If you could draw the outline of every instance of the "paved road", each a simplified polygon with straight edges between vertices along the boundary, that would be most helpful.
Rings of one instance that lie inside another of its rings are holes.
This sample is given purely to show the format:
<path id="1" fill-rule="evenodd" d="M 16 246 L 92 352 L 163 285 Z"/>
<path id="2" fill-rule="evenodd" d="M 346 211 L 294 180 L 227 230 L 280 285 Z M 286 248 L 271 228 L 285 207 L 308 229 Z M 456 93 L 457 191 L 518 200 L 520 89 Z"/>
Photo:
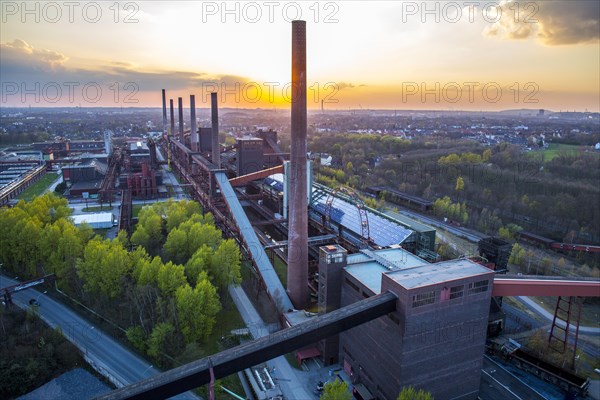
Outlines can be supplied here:
<path id="1" fill-rule="evenodd" d="M 484 356 L 482 372 L 482 378 L 480 388 L 479 398 L 483 400 L 545 400 L 545 397 L 541 395 L 531 388 L 525 383 L 505 369 L 499 364 L 494 361 L 488 356 Z"/>
<path id="2" fill-rule="evenodd" d="M 60 326 L 66 338 L 80 349 L 89 363 L 118 387 L 131 384 L 161 372 L 153 367 L 150 362 L 136 355 L 114 340 L 109 336 L 86 320 L 82 318 L 67 307 L 47 296 L 33 289 L 27 289 L 13 294 L 13 302 L 21 308 L 27 309 L 29 299 L 33 298 L 38 299 L 40 304 L 38 308 L 40 317 L 49 325 L 54 328 Z M 18 281 L 0 275 L 0 288 L 16 284 Z M 189 400 L 201 398 L 191 393 L 185 393 L 174 398 Z"/>
<path id="3" fill-rule="evenodd" d="M 535 312 L 549 321 L 553 320 L 554 315 L 546 310 L 544 308 L 528 297 L 524 296 L 514 297 L 529 307 Z M 580 334 L 586 334 L 595 336 L 600 335 L 600 328 L 585 326 L 580 326 L 579 330 Z M 558 326 L 564 327 L 565 325 L 563 321 L 558 321 Z"/>
<path id="4" fill-rule="evenodd" d="M 289 364 L 283 355 L 267 362 L 267 365 L 274 370 L 274 377 L 278 382 L 283 394 L 286 399 L 312 399 L 316 397 L 308 392 L 302 379 L 298 377 L 295 371 Z M 255 339 L 269 334 L 269 327 L 262 320 L 244 291 L 240 286 L 229 286 L 229 292 L 241 315 L 252 335 Z"/>

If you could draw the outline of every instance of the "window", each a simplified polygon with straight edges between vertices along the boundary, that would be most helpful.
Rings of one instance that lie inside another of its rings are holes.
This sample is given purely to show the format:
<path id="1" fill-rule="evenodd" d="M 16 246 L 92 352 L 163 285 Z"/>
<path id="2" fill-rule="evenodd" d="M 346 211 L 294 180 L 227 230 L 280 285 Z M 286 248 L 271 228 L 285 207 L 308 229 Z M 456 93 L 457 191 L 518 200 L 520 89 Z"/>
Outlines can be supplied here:
<path id="1" fill-rule="evenodd" d="M 435 301 L 435 291 L 430 291 L 432 292 L 426 292 L 418 294 L 413 296 L 413 301 L 412 306 L 413 308 L 423 306 L 429 304 L 433 304 Z"/>
<path id="2" fill-rule="evenodd" d="M 464 285 L 458 285 L 460 286 L 455 286 L 450 288 L 450 294 L 449 298 L 452 299 L 459 298 L 463 296 Z"/>
<path id="3" fill-rule="evenodd" d="M 469 294 L 474 294 L 478 293 L 485 292 L 488 290 L 488 285 L 489 281 L 487 280 L 484 280 L 475 282 L 469 284 Z"/>

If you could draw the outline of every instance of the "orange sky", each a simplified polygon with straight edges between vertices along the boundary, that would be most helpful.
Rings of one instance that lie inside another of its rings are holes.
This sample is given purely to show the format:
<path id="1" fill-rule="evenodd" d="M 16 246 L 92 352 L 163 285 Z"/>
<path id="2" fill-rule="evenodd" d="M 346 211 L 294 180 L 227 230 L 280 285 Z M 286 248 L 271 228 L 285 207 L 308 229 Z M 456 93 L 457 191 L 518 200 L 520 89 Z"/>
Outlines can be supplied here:
<path id="1" fill-rule="evenodd" d="M 160 88 L 167 89 L 169 97 L 196 95 L 202 108 L 205 94 L 217 88 L 223 107 L 288 107 L 285 90 L 290 74 L 290 20 L 298 16 L 307 21 L 309 107 L 335 109 L 360 108 L 470 110 L 495 110 L 513 108 L 538 108 L 600 111 L 600 90 L 599 3 L 594 1 L 486 2 L 487 8 L 473 7 L 467 2 L 316 2 L 228 2 L 224 9 L 222 2 L 190 1 L 168 2 L 155 1 L 120 3 L 120 10 L 111 2 L 79 2 L 73 7 L 64 3 L 30 2 L 2 2 L 0 35 L 2 39 L 1 60 L 2 106 L 160 106 Z"/>

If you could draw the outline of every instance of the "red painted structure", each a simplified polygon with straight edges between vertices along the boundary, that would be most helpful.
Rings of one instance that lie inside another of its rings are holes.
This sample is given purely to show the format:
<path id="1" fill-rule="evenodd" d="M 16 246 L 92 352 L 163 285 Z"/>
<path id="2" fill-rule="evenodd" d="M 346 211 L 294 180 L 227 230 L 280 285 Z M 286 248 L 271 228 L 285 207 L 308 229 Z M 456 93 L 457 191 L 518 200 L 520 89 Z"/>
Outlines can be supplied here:
<path id="1" fill-rule="evenodd" d="M 494 278 L 493 292 L 493 296 L 570 296 L 593 297 L 600 297 L 600 281 L 594 280 L 543 279 L 527 278 L 522 279 L 516 278 L 506 278 L 498 276 Z"/>
<path id="2" fill-rule="evenodd" d="M 230 183 L 233 187 L 245 185 L 252 181 L 265 178 L 271 175 L 279 173 L 283 173 L 284 171 L 283 165 L 255 172 L 234 178 L 229 180 Z"/>

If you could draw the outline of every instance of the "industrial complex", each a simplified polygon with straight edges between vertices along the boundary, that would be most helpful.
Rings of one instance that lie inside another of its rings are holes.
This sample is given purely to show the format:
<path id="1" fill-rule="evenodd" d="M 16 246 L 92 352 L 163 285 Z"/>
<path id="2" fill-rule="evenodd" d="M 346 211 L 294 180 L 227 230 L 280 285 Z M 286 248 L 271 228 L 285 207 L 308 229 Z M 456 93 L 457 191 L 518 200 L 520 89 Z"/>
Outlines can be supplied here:
<path id="1" fill-rule="evenodd" d="M 479 256 L 441 262 L 434 251 L 435 230 L 406 220 L 399 220 L 368 207 L 349 188 L 330 188 L 314 183 L 306 146 L 306 29 L 304 21 L 293 21 L 292 26 L 292 86 L 298 89 L 293 91 L 291 113 L 291 152 L 282 152 L 278 145 L 277 132 L 260 130 L 240 137 L 229 147 L 219 142 L 217 92 L 211 95 L 212 125 L 200 128 L 195 119 L 195 96 L 190 96 L 192 130 L 184 130 L 183 99 L 178 97 L 178 121 L 170 98 L 170 125 L 168 121 L 166 90 L 162 91 L 164 133 L 159 145 L 167 163 L 188 186 L 190 195 L 202 204 L 205 212 L 211 212 L 225 235 L 236 239 L 252 266 L 261 287 L 280 317 L 281 331 L 118 390 L 102 398 L 140 398 L 167 397 L 262 363 L 279 355 L 295 351 L 298 359 L 317 357 L 326 365 L 338 364 L 354 386 L 356 398 L 395 399 L 402 387 L 410 385 L 430 391 L 438 399 L 477 399 L 486 340 L 488 332 L 502 329 L 502 312 L 497 312 L 500 296 L 534 292 L 554 296 L 598 296 L 598 283 L 514 278 L 496 274 L 505 272 L 511 246 L 499 239 L 489 238 L 480 242 Z M 279 257 L 287 266 L 287 281 L 282 282 L 274 269 L 273 257 Z M 122 157 L 113 155 L 109 163 L 119 170 L 124 165 Z M 134 187 L 127 185 L 122 208 L 133 193 Z M 318 307 L 318 314 L 306 312 L 309 307 Z"/>
<path id="2" fill-rule="evenodd" d="M 291 151 L 282 151 L 276 130 L 260 129 L 239 134 L 234 144 L 226 145 L 219 140 L 218 92 L 210 95 L 211 125 L 202 127 L 196 117 L 196 96 L 189 96 L 189 125 L 184 120 L 184 98 L 168 99 L 167 90 L 162 90 L 162 136 L 140 140 L 116 139 L 106 130 L 103 141 L 35 143 L 33 152 L 5 154 L 0 161 L 0 205 L 9 204 L 26 187 L 56 165 L 60 165 L 67 188 L 66 195 L 110 203 L 120 198 L 120 215 L 115 219 L 111 213 L 75 217 L 75 223 L 90 223 L 95 229 L 116 226 L 131 233 L 133 200 L 173 197 L 173 186 L 166 181 L 166 171 L 173 171 L 189 196 L 200 203 L 226 237 L 235 238 L 252 270 L 258 295 L 266 297 L 269 308 L 278 315 L 281 331 L 152 377 L 102 396 L 106 399 L 165 398 L 239 372 L 245 376 L 259 399 L 282 399 L 282 394 L 263 363 L 275 357 L 292 352 L 299 361 L 316 357 L 324 366 L 337 366 L 352 385 L 357 399 L 395 399 L 404 386 L 427 390 L 440 399 L 478 399 L 486 340 L 503 329 L 502 296 L 526 295 L 564 296 L 570 301 L 578 296 L 600 296 L 599 281 L 578 281 L 505 275 L 512 245 L 498 238 L 483 238 L 475 255 L 453 260 L 442 260 L 435 251 L 436 230 L 399 215 L 380 212 L 365 205 L 358 194 L 346 187 L 329 187 L 316 183 L 307 150 L 306 22 L 293 20 L 291 28 L 292 56 Z M 432 203 L 396 191 L 391 194 L 423 210 L 431 209 Z M 570 341 L 569 325 L 578 330 L 578 320 L 568 318 L 554 326 L 568 326 L 558 339 L 566 346 Z M 276 261 L 286 266 L 283 280 L 274 265 Z M 384 188 L 372 187 L 372 193 L 379 194 Z"/>

